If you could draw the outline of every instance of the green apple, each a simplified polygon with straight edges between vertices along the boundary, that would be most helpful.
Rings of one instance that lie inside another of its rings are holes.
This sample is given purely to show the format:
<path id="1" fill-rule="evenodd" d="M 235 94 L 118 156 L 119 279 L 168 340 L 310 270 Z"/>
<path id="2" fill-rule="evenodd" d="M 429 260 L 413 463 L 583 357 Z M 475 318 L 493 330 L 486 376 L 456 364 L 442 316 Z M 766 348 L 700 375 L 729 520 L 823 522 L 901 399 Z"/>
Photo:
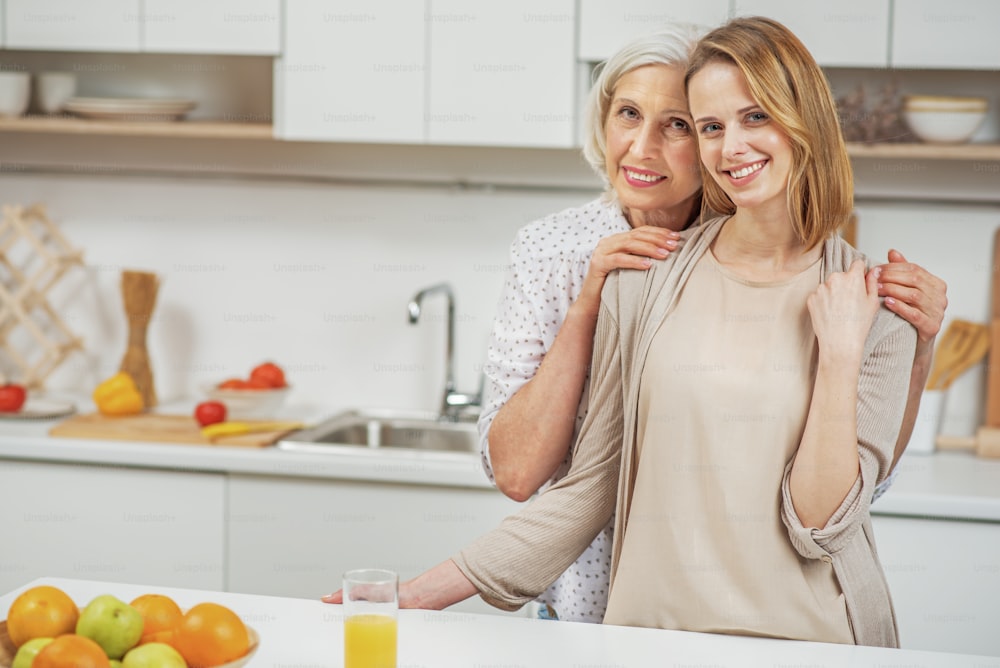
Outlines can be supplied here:
<path id="1" fill-rule="evenodd" d="M 100 645 L 110 659 L 121 659 L 126 652 L 138 644 L 143 631 L 144 621 L 139 611 L 112 595 L 102 595 L 95 598 L 81 611 L 76 628 L 76 634 L 90 638 Z"/>
<path id="2" fill-rule="evenodd" d="M 131 649 L 125 655 L 122 661 L 122 668 L 187 668 L 187 664 L 179 652 L 167 643 L 150 642 Z"/>
<path id="3" fill-rule="evenodd" d="M 109 661 L 110 665 L 110 668 L 122 668 L 122 661 L 112 659 L 112 660 Z"/>
<path id="4" fill-rule="evenodd" d="M 40 637 L 32 639 L 26 642 L 19 647 L 10 668 L 30 668 L 35 657 L 43 647 L 52 642 L 53 638 Z"/>

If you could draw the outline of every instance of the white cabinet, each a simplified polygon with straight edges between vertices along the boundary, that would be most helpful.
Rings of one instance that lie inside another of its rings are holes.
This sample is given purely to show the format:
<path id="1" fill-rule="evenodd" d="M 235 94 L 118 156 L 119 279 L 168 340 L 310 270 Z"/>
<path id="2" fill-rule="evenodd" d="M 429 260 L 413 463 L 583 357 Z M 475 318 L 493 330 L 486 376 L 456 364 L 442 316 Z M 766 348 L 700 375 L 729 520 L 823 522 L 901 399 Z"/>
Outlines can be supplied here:
<path id="1" fill-rule="evenodd" d="M 142 50 L 148 52 L 250 55 L 274 55 L 280 53 L 281 41 L 281 0 L 213 0 L 209 3 L 202 0 L 143 0 L 143 29 Z"/>
<path id="2" fill-rule="evenodd" d="M 729 0 L 701 0 L 697 2 L 686 0 L 620 0 L 612 3 L 607 0 L 579 0 L 579 36 L 577 56 L 580 61 L 604 61 L 633 38 L 665 25 L 680 22 L 697 24 L 706 27 L 714 27 L 724 22 L 729 16 Z"/>
<path id="3" fill-rule="evenodd" d="M 424 141 L 425 87 L 425 6 L 423 2 L 398 3 L 392 0 L 347 0 L 331 3 L 326 0 L 294 0 L 285 6 L 285 54 L 274 63 L 276 136 L 284 139 L 305 140 L 417 143 Z"/>
<path id="4" fill-rule="evenodd" d="M 447 144 L 554 147 L 573 146 L 575 62 L 573 56 L 575 9 L 573 0 L 510 0 L 500 3 L 468 3 L 463 0 L 431 0 L 429 16 L 429 106 L 427 138 L 430 143 Z"/>
<path id="5" fill-rule="evenodd" d="M 891 66 L 900 68 L 993 69 L 1000 67 L 1000 42 L 997 38 L 997 31 L 1000 26 L 1000 4 L 990 0 L 950 0 L 944 3 L 934 0 L 895 0 L 893 22 Z"/>
<path id="6" fill-rule="evenodd" d="M 878 550 L 892 594 L 903 648 L 999 656 L 1000 638 L 995 630 L 1000 617 L 1000 523 L 951 521 L 873 515 L 873 522 Z"/>
<path id="7" fill-rule="evenodd" d="M 6 48 L 32 50 L 134 52 L 140 49 L 140 0 L 88 0 L 84 3 L 77 0 L 5 0 Z"/>
<path id="8" fill-rule="evenodd" d="M 488 530 L 520 506 L 493 489 L 457 488 L 370 482 L 272 477 L 231 474 L 229 484 L 228 591 L 312 598 L 340 589 L 342 572 L 353 568 L 382 567 L 397 571 L 406 580 L 450 557 L 470 541 Z M 475 598 L 457 605 L 454 609 L 487 612 L 500 612 Z"/>
<path id="9" fill-rule="evenodd" d="M 224 475 L 47 463 L 0 461 L 0 527 L 4 528 L 0 556 L 0 590 L 6 591 L 41 576 L 66 577 L 155 585 L 216 589 L 224 588 Z"/>
<path id="10" fill-rule="evenodd" d="M 119 0 L 5 0 L 6 48 L 64 51 L 139 52 L 272 55 L 281 52 L 281 0 Z"/>
<path id="11" fill-rule="evenodd" d="M 799 37 L 820 65 L 842 67 L 884 67 L 888 64 L 890 0 L 839 0 L 835 3 L 800 2 L 791 4 L 786 0 L 740 0 L 737 4 L 738 16 L 758 15 L 770 17 L 784 24 Z"/>

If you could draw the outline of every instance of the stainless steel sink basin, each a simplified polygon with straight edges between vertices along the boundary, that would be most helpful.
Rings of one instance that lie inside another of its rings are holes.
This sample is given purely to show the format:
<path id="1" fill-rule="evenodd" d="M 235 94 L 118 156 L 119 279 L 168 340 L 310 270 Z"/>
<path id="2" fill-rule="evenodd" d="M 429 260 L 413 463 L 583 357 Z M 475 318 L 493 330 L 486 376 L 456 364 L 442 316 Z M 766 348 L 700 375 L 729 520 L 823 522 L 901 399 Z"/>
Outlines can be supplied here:
<path id="1" fill-rule="evenodd" d="M 292 433 L 278 444 L 280 449 L 316 452 L 335 446 L 385 449 L 469 453 L 478 453 L 479 449 L 476 423 L 442 421 L 432 414 L 367 411 L 349 411 L 337 415 L 311 428 Z"/>

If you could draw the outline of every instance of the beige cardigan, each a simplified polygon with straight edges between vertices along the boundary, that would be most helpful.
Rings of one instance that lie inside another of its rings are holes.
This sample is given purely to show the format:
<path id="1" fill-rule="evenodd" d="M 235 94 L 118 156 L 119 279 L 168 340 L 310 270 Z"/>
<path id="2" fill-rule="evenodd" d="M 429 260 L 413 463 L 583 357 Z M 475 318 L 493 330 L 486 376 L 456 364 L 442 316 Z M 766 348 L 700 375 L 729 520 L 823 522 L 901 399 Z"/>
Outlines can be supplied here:
<path id="1" fill-rule="evenodd" d="M 615 514 L 616 520 L 611 577 L 614 582 L 635 478 L 634 452 L 639 381 L 652 337 L 675 303 L 690 272 L 716 236 L 725 219 L 718 218 L 684 232 L 684 247 L 646 271 L 619 271 L 609 275 L 602 294 L 602 304 L 595 337 L 590 384 L 590 408 L 575 446 L 570 473 L 527 506 L 452 558 L 489 604 L 505 609 L 515 609 L 532 600 L 563 572 Z M 856 644 L 897 647 L 898 636 L 889 592 L 875 547 L 869 509 L 875 486 L 887 476 L 904 411 L 916 339 L 915 329 L 883 307 L 877 314 L 865 345 L 864 362 L 859 380 L 858 441 L 861 472 L 856 482 L 826 526 L 821 529 L 804 528 L 793 509 L 789 486 L 790 461 L 786 468 L 781 489 L 781 514 L 794 548 L 805 558 L 830 560 L 844 595 Z M 822 279 L 832 272 L 844 271 L 862 255 L 837 236 L 824 243 Z"/>

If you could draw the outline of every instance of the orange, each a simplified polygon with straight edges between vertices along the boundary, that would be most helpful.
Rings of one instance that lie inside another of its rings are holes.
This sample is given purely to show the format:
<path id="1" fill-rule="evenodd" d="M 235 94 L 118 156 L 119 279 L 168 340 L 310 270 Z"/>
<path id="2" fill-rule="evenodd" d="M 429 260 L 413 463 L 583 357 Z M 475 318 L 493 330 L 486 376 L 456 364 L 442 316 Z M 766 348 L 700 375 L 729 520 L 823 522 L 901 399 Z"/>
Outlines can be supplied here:
<path id="1" fill-rule="evenodd" d="M 143 632 L 139 644 L 156 641 L 161 641 L 165 638 L 169 637 L 183 618 L 183 614 L 179 606 L 168 596 L 157 594 L 145 594 L 133 600 L 130 605 L 140 612 L 144 621 Z"/>
<path id="2" fill-rule="evenodd" d="M 110 668 L 110 661 L 101 646 L 87 637 L 70 634 L 58 636 L 38 653 L 31 664 L 32 668 Z"/>
<path id="3" fill-rule="evenodd" d="M 191 608 L 184 616 L 180 624 L 175 630 L 172 644 L 181 654 L 191 668 L 205 668 L 226 663 L 242 657 L 249 651 L 250 645 L 249 633 L 242 620 L 230 608 L 214 603 L 201 603 Z"/>
<path id="4" fill-rule="evenodd" d="M 18 647 L 28 640 L 39 637 L 55 637 L 63 634 L 74 633 L 79 614 L 76 604 L 65 592 L 53 586 L 38 586 L 27 590 L 18 596 L 11 605 L 8 613 L 7 628 L 10 639 Z"/>

